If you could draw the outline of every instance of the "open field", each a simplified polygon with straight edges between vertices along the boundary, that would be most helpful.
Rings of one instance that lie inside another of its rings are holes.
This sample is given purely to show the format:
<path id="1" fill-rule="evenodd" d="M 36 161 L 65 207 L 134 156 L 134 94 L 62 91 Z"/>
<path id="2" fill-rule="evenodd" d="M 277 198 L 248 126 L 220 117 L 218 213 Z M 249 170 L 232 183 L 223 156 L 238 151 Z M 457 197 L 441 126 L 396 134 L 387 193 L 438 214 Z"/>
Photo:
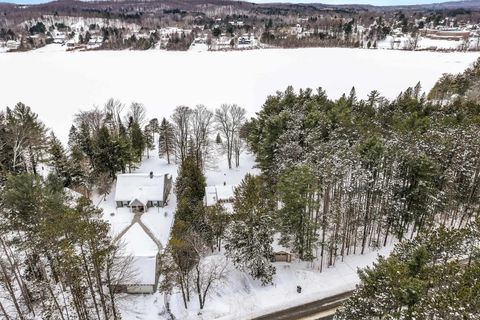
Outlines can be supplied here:
<path id="1" fill-rule="evenodd" d="M 30 105 L 40 116 L 47 126 L 53 129 L 62 140 L 66 140 L 72 117 L 78 110 L 90 108 L 94 105 L 101 106 L 110 96 L 127 103 L 134 101 L 144 103 L 151 117 L 161 117 L 170 115 L 175 106 L 203 104 L 212 109 L 223 103 L 236 103 L 246 108 L 251 116 L 259 110 L 268 95 L 292 85 L 296 88 L 323 87 L 331 98 L 335 98 L 355 87 L 360 98 L 364 98 L 374 88 L 389 98 L 393 98 L 402 90 L 420 80 L 425 90 L 429 90 L 443 73 L 459 73 L 479 57 L 479 53 L 456 53 L 412 52 L 383 50 L 337 49 L 318 48 L 312 49 L 291 49 L 257 50 L 238 52 L 169 52 L 153 50 L 149 51 L 122 51 L 64 52 L 57 44 L 31 52 L 0 54 L 0 107 L 11 106 L 20 101 Z"/>

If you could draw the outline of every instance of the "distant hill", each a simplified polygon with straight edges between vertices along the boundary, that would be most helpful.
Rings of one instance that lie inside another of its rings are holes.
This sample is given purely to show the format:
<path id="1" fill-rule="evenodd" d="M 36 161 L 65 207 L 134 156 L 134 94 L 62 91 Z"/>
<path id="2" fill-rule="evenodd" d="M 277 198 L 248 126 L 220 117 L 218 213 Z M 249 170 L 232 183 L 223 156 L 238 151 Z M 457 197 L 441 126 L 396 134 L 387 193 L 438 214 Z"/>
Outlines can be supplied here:
<path id="1" fill-rule="evenodd" d="M 474 9 L 480 8 L 480 0 L 446 1 L 448 2 L 416 5 L 403 5 L 381 6 L 361 4 L 325 4 L 320 2 L 316 3 L 291 3 L 287 1 L 283 1 L 257 4 L 252 2 L 245 1 L 223 0 L 108 0 L 92 1 L 88 0 L 84 1 L 72 0 L 60 0 L 58 1 L 53 1 L 41 4 L 21 5 L 6 2 L 0 2 L 0 9 L 13 6 L 32 7 L 54 7 L 58 6 L 62 7 L 66 6 L 77 7 L 102 7 L 107 4 L 111 6 L 130 4 L 143 4 L 149 7 L 155 6 L 162 7 L 175 7 L 185 9 L 190 9 L 201 6 L 223 6 L 227 5 L 235 7 L 272 7 L 284 9 L 306 9 L 310 8 L 321 9 L 326 9 L 345 8 L 361 10 L 373 10 L 378 9 L 387 10 L 403 8 L 408 8 L 413 9 L 417 8 L 432 9 L 453 9 L 457 8 Z"/>

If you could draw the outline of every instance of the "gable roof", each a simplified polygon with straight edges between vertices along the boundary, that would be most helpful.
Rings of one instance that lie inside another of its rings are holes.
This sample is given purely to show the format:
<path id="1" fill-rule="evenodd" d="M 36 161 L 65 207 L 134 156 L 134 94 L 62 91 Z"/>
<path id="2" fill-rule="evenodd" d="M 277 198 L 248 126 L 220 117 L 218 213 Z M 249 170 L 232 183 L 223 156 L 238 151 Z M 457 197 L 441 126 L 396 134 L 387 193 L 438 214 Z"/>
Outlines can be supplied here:
<path id="1" fill-rule="evenodd" d="M 143 201 L 139 199 L 135 198 L 131 201 L 130 200 L 129 206 L 144 206 L 146 205 L 148 200 L 147 201 L 143 200 Z"/>
<path id="2" fill-rule="evenodd" d="M 165 175 L 154 174 L 152 179 L 148 173 L 132 173 L 130 174 L 121 174 L 117 176 L 115 195 L 115 201 L 132 201 L 136 199 L 144 204 L 148 201 L 163 201 L 164 194 Z"/>
<path id="3" fill-rule="evenodd" d="M 156 279 L 156 257 L 159 251 L 156 244 L 138 223 L 134 223 L 120 239 L 124 244 L 123 251 L 125 255 L 133 257 L 131 266 L 133 274 L 133 279 L 127 279 L 128 284 L 143 285 L 147 285 L 154 284 Z"/>

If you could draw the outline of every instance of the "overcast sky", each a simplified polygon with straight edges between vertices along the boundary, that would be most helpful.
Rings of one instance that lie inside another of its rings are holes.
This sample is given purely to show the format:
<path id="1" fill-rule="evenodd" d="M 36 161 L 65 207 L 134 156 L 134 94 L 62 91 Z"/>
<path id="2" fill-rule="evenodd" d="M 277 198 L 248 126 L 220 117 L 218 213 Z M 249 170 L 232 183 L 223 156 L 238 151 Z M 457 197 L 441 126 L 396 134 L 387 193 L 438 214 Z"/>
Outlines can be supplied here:
<path id="1" fill-rule="evenodd" d="M 250 1 L 259 3 L 276 2 L 281 2 L 304 3 L 315 3 L 338 4 L 360 4 L 385 5 L 401 5 L 418 4 L 433 3 L 444 2 L 448 0 L 325 0 L 321 1 L 315 0 L 250 0 Z M 35 0 L 0 0 L 0 2 L 9 2 L 25 4 L 30 4 L 47 2 L 49 1 Z"/>

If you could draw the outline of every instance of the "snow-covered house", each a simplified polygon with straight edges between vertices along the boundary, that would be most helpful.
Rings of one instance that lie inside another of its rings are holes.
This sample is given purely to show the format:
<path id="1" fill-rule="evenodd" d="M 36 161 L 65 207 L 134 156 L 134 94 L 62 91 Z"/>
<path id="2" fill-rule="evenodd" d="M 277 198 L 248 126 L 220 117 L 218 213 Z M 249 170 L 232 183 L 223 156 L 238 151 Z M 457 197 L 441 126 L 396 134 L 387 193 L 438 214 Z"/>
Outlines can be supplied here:
<path id="1" fill-rule="evenodd" d="M 158 283 L 159 269 L 159 248 L 150 236 L 145 232 L 140 224 L 136 223 L 131 226 L 119 240 L 124 247 L 122 248 L 125 255 L 123 261 L 127 262 L 129 271 L 125 273 L 124 277 L 117 282 L 115 290 L 120 292 L 146 294 L 155 292 Z"/>
<path id="2" fill-rule="evenodd" d="M 65 43 L 67 37 L 66 33 L 61 31 L 55 30 L 51 32 L 51 34 L 53 39 L 53 43 L 61 44 Z"/>
<path id="3" fill-rule="evenodd" d="M 235 186 L 231 185 L 223 185 L 219 186 L 207 186 L 205 189 L 205 206 L 212 206 L 218 203 L 223 204 L 226 209 L 230 211 L 232 202 L 233 204 L 234 196 Z"/>
<path id="4" fill-rule="evenodd" d="M 89 40 L 87 46 L 89 48 L 97 48 L 101 46 L 104 40 L 102 36 L 92 36 Z"/>
<path id="5" fill-rule="evenodd" d="M 20 44 L 20 42 L 15 40 L 8 40 L 6 43 L 6 47 L 11 50 L 15 50 L 19 48 Z"/>
<path id="6" fill-rule="evenodd" d="M 168 202 L 168 197 L 170 193 L 172 185 L 172 179 L 171 175 L 165 174 L 158 175 L 151 172 L 149 173 L 141 173 L 121 174 L 117 176 L 115 196 L 116 207 L 129 207 L 133 211 L 146 211 L 151 207 L 164 207 Z"/>

